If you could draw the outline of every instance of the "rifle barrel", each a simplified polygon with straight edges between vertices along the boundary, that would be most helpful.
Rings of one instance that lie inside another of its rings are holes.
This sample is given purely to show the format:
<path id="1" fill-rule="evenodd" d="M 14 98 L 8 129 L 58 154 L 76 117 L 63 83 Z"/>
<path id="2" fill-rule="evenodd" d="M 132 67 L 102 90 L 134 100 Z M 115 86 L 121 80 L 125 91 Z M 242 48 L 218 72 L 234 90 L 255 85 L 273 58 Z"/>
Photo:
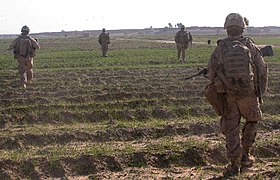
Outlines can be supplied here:
<path id="1" fill-rule="evenodd" d="M 191 78 L 201 75 L 199 73 L 194 75 L 193 75 L 186 78 L 184 79 L 188 80 L 186 79 L 191 79 Z"/>

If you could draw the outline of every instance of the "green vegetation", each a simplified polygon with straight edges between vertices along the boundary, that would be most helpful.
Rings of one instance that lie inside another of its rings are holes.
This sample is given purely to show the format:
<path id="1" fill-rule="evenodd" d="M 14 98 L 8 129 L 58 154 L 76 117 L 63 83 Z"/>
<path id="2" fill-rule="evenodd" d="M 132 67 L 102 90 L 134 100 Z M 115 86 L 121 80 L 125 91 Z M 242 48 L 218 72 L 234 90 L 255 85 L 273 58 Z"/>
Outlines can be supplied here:
<path id="1" fill-rule="evenodd" d="M 124 170 L 129 167 L 146 168 L 150 166 L 159 168 L 174 167 L 181 167 L 186 168 L 193 167 L 203 180 L 209 173 L 209 169 L 205 167 L 206 162 L 217 166 L 221 169 L 226 163 L 224 144 L 223 138 L 219 134 L 219 118 L 204 97 L 204 87 L 208 80 L 203 77 L 196 77 L 187 81 L 186 77 L 197 73 L 197 68 L 207 67 L 207 62 L 215 46 L 215 41 L 221 37 L 209 36 L 196 36 L 192 47 L 187 50 L 187 63 L 176 62 L 176 49 L 171 36 L 137 37 L 112 37 L 109 53 L 109 57 L 103 59 L 96 38 L 44 38 L 40 39 L 41 48 L 34 60 L 34 81 L 24 90 L 19 87 L 19 78 L 17 72 L 17 62 L 10 52 L 5 51 L 12 39 L 0 39 L 0 85 L 0 123 L 2 127 L 0 131 L 0 162 L 8 163 L 0 173 L 0 177 L 12 177 L 32 178 L 28 170 L 21 171 L 21 162 L 32 161 L 26 168 L 40 169 L 45 177 L 77 176 L 98 173 L 98 168 L 112 172 Z M 272 164 L 270 170 L 279 174 L 279 162 L 274 162 L 279 156 L 279 136 L 280 106 L 279 81 L 280 61 L 279 57 L 280 51 L 280 38 L 263 36 L 252 37 L 258 45 L 270 44 L 275 45 L 274 52 L 276 56 L 266 58 L 269 68 L 269 91 L 263 98 L 265 102 L 261 105 L 264 115 L 264 121 L 259 123 L 261 131 L 256 143 L 255 152 L 259 159 L 258 163 L 259 167 L 267 162 L 266 158 L 270 159 Z M 261 171 L 256 173 L 258 178 L 266 176 Z M 213 40 L 211 45 L 205 44 L 208 39 Z M 210 173 L 219 173 L 216 167 L 216 171 Z M 16 169 L 13 173 L 11 169 Z M 88 167 L 84 168 L 86 163 Z"/>

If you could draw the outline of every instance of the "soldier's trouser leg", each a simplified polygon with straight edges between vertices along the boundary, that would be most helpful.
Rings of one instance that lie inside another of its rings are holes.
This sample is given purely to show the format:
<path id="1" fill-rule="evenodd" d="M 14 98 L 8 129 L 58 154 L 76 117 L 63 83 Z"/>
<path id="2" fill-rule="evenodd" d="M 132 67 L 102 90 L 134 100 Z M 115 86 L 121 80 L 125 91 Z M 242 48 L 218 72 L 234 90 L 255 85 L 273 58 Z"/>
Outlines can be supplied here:
<path id="1" fill-rule="evenodd" d="M 257 131 L 257 122 L 252 121 L 250 122 L 246 122 L 243 129 L 242 130 L 242 142 L 241 140 L 242 148 L 242 154 L 244 154 L 248 155 L 250 150 L 250 149 L 255 141 L 255 139 Z"/>
<path id="2" fill-rule="evenodd" d="M 108 50 L 108 45 L 102 45 L 102 56 L 105 57 L 106 57 Z"/>
<path id="3" fill-rule="evenodd" d="M 240 129 L 240 115 L 236 115 L 236 117 L 234 118 L 227 118 L 223 119 L 224 126 L 225 130 L 223 131 L 225 136 L 226 142 L 226 146 L 227 156 L 229 159 L 236 158 L 240 158 L 241 154 L 240 139 L 239 133 Z"/>
<path id="4" fill-rule="evenodd" d="M 230 162 L 230 163 L 227 167 L 224 172 L 224 176 L 226 177 L 236 175 L 238 175 L 240 171 L 240 162 L 241 156 L 240 139 L 239 135 L 240 127 L 240 121 L 241 117 L 238 112 L 236 112 L 234 108 L 233 111 L 229 111 L 232 112 L 221 118 L 221 128 L 223 133 L 224 133 L 226 141 L 226 146 L 227 156 Z"/>
<path id="5" fill-rule="evenodd" d="M 20 78 L 20 82 L 22 86 L 23 85 L 27 83 L 27 75 L 26 71 L 27 67 L 27 60 L 25 58 L 19 57 L 18 60 L 18 70 Z"/>
<path id="6" fill-rule="evenodd" d="M 245 124 L 242 130 L 242 143 L 241 141 L 242 147 L 242 153 L 248 154 L 255 141 L 255 139 L 257 131 L 257 122 L 262 119 L 262 112 L 261 112 L 258 100 L 253 91 L 247 98 L 245 98 L 239 102 L 240 111 L 242 115 L 246 120 Z"/>
<path id="7" fill-rule="evenodd" d="M 177 46 L 177 59 L 179 60 L 181 56 L 182 50 L 182 49 L 180 45 L 181 44 L 177 44 L 176 48 Z"/>
<path id="8" fill-rule="evenodd" d="M 108 49 L 108 45 L 106 45 L 105 48 L 105 55 L 106 57 L 109 47 Z"/>
<path id="9" fill-rule="evenodd" d="M 103 45 L 102 47 L 102 55 L 104 58 L 105 54 L 105 49 Z"/>
<path id="10" fill-rule="evenodd" d="M 182 49 L 182 58 L 184 62 L 186 59 L 185 54 L 186 48 L 184 46 Z"/>
<path id="11" fill-rule="evenodd" d="M 179 60 L 181 56 L 181 48 L 178 48 L 177 51 L 177 59 Z"/>
<path id="12" fill-rule="evenodd" d="M 33 66 L 33 58 L 30 58 L 27 62 L 27 82 L 30 82 L 33 78 L 33 68 L 32 70 Z"/>
<path id="13" fill-rule="evenodd" d="M 230 97 L 227 97 L 227 112 L 225 116 L 221 119 L 222 128 L 226 139 L 226 144 L 227 156 L 229 159 L 236 158 L 240 158 L 241 156 L 240 137 L 239 133 L 240 131 L 240 125 L 241 115 L 239 112 L 239 110 L 235 100 Z"/>

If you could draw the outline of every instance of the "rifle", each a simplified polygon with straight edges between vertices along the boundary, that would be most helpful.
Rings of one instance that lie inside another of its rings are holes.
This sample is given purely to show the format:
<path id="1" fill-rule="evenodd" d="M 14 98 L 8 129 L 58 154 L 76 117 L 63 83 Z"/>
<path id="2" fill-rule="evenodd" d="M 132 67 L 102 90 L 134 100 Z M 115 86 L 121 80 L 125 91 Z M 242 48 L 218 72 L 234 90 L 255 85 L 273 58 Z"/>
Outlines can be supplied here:
<path id="1" fill-rule="evenodd" d="M 207 76 L 206 76 L 208 71 L 207 68 L 203 68 L 201 71 L 198 67 L 199 72 L 197 74 L 190 76 L 184 79 L 186 79 L 186 80 L 194 77 L 199 76 L 203 74 L 203 76 L 207 78 Z"/>

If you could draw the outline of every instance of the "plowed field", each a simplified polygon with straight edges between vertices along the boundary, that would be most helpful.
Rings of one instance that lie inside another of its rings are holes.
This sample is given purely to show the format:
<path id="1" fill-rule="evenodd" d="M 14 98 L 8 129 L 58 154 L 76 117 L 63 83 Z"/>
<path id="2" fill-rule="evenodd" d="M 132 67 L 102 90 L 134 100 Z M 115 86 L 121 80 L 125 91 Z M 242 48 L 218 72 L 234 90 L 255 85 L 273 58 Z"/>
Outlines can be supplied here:
<path id="1" fill-rule="evenodd" d="M 184 78 L 197 73 L 197 68 L 204 68 L 214 47 L 197 43 L 187 50 L 188 62 L 183 64 L 175 61 L 176 57 L 175 44 L 160 41 L 132 40 L 112 37 L 108 58 L 102 58 L 96 38 L 60 38 L 40 39 L 41 48 L 34 60 L 34 80 L 24 89 L 20 88 L 17 70 L 17 63 L 9 52 L 1 51 L 0 60 L 1 64 L 0 71 L 0 179 L 222 179 L 222 172 L 224 167 L 228 162 L 225 155 L 224 137 L 219 130 L 219 118 L 204 97 L 204 87 L 208 81 L 205 77 L 199 76 L 186 80 Z M 256 162 L 252 168 L 245 169 L 239 178 L 250 179 L 280 179 L 280 173 L 280 115 L 280 78 L 279 48 L 274 48 L 275 57 L 266 57 L 269 68 L 269 91 L 263 98 L 264 102 L 261 106 L 263 113 L 263 120 L 259 124 L 259 129 L 252 153 L 256 158 Z M 1 49 L 6 49 L 11 40 L 4 38 L 1 42 Z"/>

